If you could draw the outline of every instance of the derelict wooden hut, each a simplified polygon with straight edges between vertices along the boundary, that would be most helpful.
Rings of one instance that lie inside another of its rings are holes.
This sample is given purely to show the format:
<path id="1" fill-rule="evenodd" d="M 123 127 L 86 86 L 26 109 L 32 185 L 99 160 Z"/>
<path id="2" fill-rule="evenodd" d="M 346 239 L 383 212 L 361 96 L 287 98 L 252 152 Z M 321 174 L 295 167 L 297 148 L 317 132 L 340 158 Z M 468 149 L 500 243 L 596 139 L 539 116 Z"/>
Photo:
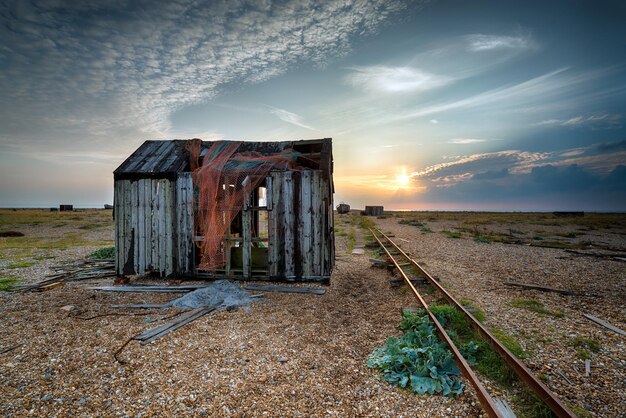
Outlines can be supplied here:
<path id="1" fill-rule="evenodd" d="M 329 281 L 335 257 L 332 202 L 333 187 L 332 139 L 271 142 L 240 142 L 238 146 L 229 141 L 209 142 L 194 140 L 146 141 L 114 171 L 114 206 L 116 249 L 116 272 L 120 275 L 156 273 L 164 277 L 176 276 L 214 278 Z M 256 174 L 228 176 L 227 167 L 238 165 L 237 156 L 255 155 L 254 163 L 285 154 L 289 164 L 277 164 L 262 175 Z M 207 154 L 216 154 L 224 143 L 236 152 L 223 161 L 222 176 L 198 175 L 208 159 Z M 203 193 L 206 188 L 203 182 L 216 183 L 213 188 L 217 201 L 234 198 L 226 192 L 237 189 L 245 191 L 240 207 L 216 206 Z M 207 253 L 203 246 L 215 234 L 219 235 L 211 254 L 212 264 L 207 268 L 203 260 Z M 213 228 L 216 219 L 228 222 L 222 230 Z M 189 146 L 194 141 L 198 149 L 192 152 Z"/>

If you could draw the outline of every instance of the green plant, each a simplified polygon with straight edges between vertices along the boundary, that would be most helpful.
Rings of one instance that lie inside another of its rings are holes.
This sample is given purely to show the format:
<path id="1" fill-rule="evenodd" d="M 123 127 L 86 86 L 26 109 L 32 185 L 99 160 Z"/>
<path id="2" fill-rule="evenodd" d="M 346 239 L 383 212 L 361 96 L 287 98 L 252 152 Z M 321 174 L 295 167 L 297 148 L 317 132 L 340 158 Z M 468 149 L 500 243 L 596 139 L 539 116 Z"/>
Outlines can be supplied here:
<path id="1" fill-rule="evenodd" d="M 474 241 L 477 242 L 482 243 L 486 243 L 488 244 L 492 242 L 487 236 L 479 235 L 474 237 Z"/>
<path id="2" fill-rule="evenodd" d="M 452 377 L 457 376 L 461 373 L 456 366 L 451 352 L 438 339 L 434 332 L 434 327 L 426 315 L 421 315 L 410 312 L 404 312 L 399 328 L 405 332 L 400 338 L 390 338 L 385 345 L 377 348 L 368 358 L 367 365 L 371 368 L 377 368 L 382 371 L 384 380 L 404 388 L 409 387 L 412 391 L 421 395 L 427 393 L 431 394 L 440 393 L 446 396 L 453 396 L 462 393 L 464 385 L 458 380 Z"/>
<path id="3" fill-rule="evenodd" d="M 0 291 L 8 291 L 14 285 L 19 282 L 19 279 L 14 277 L 7 277 L 3 278 L 0 278 Z"/>
<path id="4" fill-rule="evenodd" d="M 114 246 L 110 246 L 108 247 L 104 247 L 97 250 L 88 255 L 89 260 L 90 259 L 110 259 L 115 258 L 115 248 Z"/>
<path id="5" fill-rule="evenodd" d="M 532 299 L 516 299 L 511 302 L 513 307 L 522 308 L 535 312 L 540 314 L 553 316 L 558 318 L 562 318 L 565 316 L 563 312 L 559 311 L 553 311 L 546 309 L 542 303 L 536 300 Z"/>
<path id="6" fill-rule="evenodd" d="M 472 314 L 478 321 L 483 322 L 486 318 L 484 311 L 474 304 L 471 300 L 461 299 L 459 302 L 462 306 Z"/>
<path id="7" fill-rule="evenodd" d="M 23 268 L 29 267 L 35 264 L 35 262 L 29 261 L 21 261 L 19 262 L 15 262 L 8 264 L 6 268 L 8 269 L 12 269 Z"/>
<path id="8" fill-rule="evenodd" d="M 575 350 L 579 358 L 584 359 L 591 359 L 592 355 L 591 353 L 597 353 L 601 348 L 600 344 L 597 340 L 588 338 L 580 337 L 576 337 L 569 341 L 568 345 L 572 346 Z"/>
<path id="9" fill-rule="evenodd" d="M 444 233 L 448 238 L 452 238 L 456 239 L 461 237 L 461 233 L 459 232 L 451 231 L 447 230 L 443 230 L 442 233 Z"/>

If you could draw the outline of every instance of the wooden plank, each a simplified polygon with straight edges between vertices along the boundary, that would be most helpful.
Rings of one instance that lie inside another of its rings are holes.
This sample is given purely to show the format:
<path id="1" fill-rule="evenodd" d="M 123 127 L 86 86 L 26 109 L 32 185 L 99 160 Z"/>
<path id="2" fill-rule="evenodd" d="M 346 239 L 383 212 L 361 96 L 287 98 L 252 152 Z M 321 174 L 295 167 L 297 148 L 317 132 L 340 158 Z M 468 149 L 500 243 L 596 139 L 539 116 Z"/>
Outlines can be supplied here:
<path id="1" fill-rule="evenodd" d="M 186 244 L 186 248 L 187 250 L 185 259 L 187 264 L 185 271 L 190 274 L 195 274 L 195 260 L 194 256 L 195 250 L 193 239 L 194 231 L 193 206 L 193 188 L 192 173 L 185 173 L 186 191 L 186 196 L 184 204 L 185 205 L 186 221 L 186 227 L 184 233 L 184 237 Z"/>
<path id="2" fill-rule="evenodd" d="M 502 418 L 516 418 L 515 414 L 504 398 L 493 398 L 496 408 L 501 415 Z"/>
<path id="3" fill-rule="evenodd" d="M 282 275 L 286 278 L 294 278 L 295 276 L 294 254 L 295 236 L 295 227 L 296 217 L 294 211 L 294 185 L 293 172 L 284 172 L 284 175 L 282 185 L 282 201 L 284 205 L 283 227 L 284 229 L 284 253 L 280 256 L 284 257 L 284 271 L 277 274 Z"/>
<path id="4" fill-rule="evenodd" d="M 151 179 L 151 215 L 150 219 L 151 237 L 151 256 L 152 264 L 151 266 L 152 270 L 159 270 L 158 263 L 158 241 L 159 237 L 158 222 L 158 210 L 159 212 L 158 204 L 158 180 Z"/>
<path id="5" fill-rule="evenodd" d="M 165 211 L 164 216 L 164 232 L 165 232 L 163 237 L 165 246 L 164 257 L 164 264 L 165 276 L 169 276 L 172 272 L 172 266 L 171 264 L 173 259 L 172 250 L 172 230 L 173 226 L 172 217 L 172 208 L 173 204 L 172 197 L 172 182 L 169 180 L 164 180 L 164 207 Z"/>
<path id="6" fill-rule="evenodd" d="M 166 268 L 165 263 L 166 246 L 165 237 L 165 232 L 166 226 L 165 217 L 166 211 L 165 207 L 166 203 L 165 199 L 166 191 L 166 180 L 162 179 L 159 179 L 159 220 L 158 218 L 159 226 L 158 239 L 159 247 L 158 260 L 159 270 L 159 274 L 164 277 Z"/>
<path id="7" fill-rule="evenodd" d="M 153 292 L 160 293 L 166 293 L 170 292 L 175 293 L 187 292 L 206 287 L 206 285 L 194 285 L 172 286 L 141 286 L 129 285 L 127 286 L 99 286 L 87 287 L 88 290 L 106 291 L 115 292 L 128 292 L 149 293 Z"/>
<path id="8" fill-rule="evenodd" d="M 311 241 L 312 261 L 312 270 L 311 274 L 318 276 L 323 274 L 322 269 L 323 243 L 321 227 L 322 207 L 323 202 L 320 179 L 321 175 L 320 171 L 313 171 L 311 202 L 312 210 L 312 237 Z"/>
<path id="9" fill-rule="evenodd" d="M 132 247 L 133 252 L 132 257 L 133 274 L 138 273 L 138 242 L 137 238 L 138 234 L 137 225 L 138 200 L 137 191 L 137 181 L 131 181 L 130 186 L 130 192 L 131 196 L 130 201 L 131 202 L 130 209 L 130 225 Z"/>
<path id="10" fill-rule="evenodd" d="M 537 290 L 547 292 L 552 292 L 559 293 L 565 295 L 573 295 L 576 293 L 570 290 L 558 289 L 530 284 L 510 282 L 504 282 L 505 285 L 519 287 L 527 289 Z"/>
<path id="11" fill-rule="evenodd" d="M 144 184 L 144 232 L 145 236 L 143 245 L 145 257 L 145 271 L 152 269 L 152 249 L 151 245 L 152 241 L 152 223 L 151 219 L 152 191 L 152 179 L 145 179 Z"/>
<path id="12" fill-rule="evenodd" d="M 121 223 L 120 218 L 121 208 L 120 210 L 121 196 L 120 198 L 121 181 L 117 180 L 119 181 L 114 181 L 114 202 L 115 244 L 115 268 L 116 274 L 121 274 L 121 262 L 122 258 L 120 254 L 121 246 L 121 234 L 120 229 Z"/>
<path id="13" fill-rule="evenodd" d="M 158 333 L 147 339 L 144 340 L 139 344 L 144 345 L 148 344 L 161 337 L 189 323 L 215 310 L 215 307 L 209 307 L 205 308 L 198 308 L 191 312 L 195 313 L 181 321 L 174 323 L 168 328 Z"/>
<path id="14" fill-rule="evenodd" d="M 251 258 L 252 242 L 251 238 L 252 226 L 252 218 L 253 212 L 249 209 L 252 193 L 244 198 L 244 203 L 242 213 L 242 224 L 243 246 L 242 250 L 243 264 L 243 277 L 247 279 L 251 274 Z"/>
<path id="15" fill-rule="evenodd" d="M 145 188 L 144 190 L 145 183 L 145 179 L 139 179 L 136 183 L 138 199 L 137 220 L 137 239 L 135 244 L 138 249 L 138 269 L 136 270 L 137 274 L 144 274 L 146 270 L 145 240 Z"/>
<path id="16" fill-rule="evenodd" d="M 588 314 L 583 314 L 583 316 L 592 321 L 618 334 L 624 336 L 626 336 L 626 332 L 595 316 Z"/>
<path id="17" fill-rule="evenodd" d="M 310 170 L 302 170 L 301 193 L 301 200 L 299 218 L 300 216 L 300 224 L 302 227 L 300 234 L 301 255 L 302 271 L 303 276 L 312 276 L 312 203 L 311 199 L 312 175 Z"/>
<path id="18" fill-rule="evenodd" d="M 297 293 L 304 293 L 322 295 L 326 293 L 326 289 L 307 287 L 295 287 L 272 285 L 263 285 L 252 283 L 248 283 L 243 289 L 250 290 L 254 290 L 272 292 Z"/>
<path id="19" fill-rule="evenodd" d="M 132 239 L 131 214 L 132 209 L 131 192 L 131 180 L 125 180 L 124 189 L 124 221 L 123 228 L 124 226 L 123 235 L 124 244 L 123 246 L 124 250 L 124 254 L 122 263 L 122 267 L 124 271 L 124 269 L 127 263 L 131 263 L 133 261 L 130 259 L 132 255 L 130 251 Z M 121 273 L 125 273 L 123 270 Z"/>

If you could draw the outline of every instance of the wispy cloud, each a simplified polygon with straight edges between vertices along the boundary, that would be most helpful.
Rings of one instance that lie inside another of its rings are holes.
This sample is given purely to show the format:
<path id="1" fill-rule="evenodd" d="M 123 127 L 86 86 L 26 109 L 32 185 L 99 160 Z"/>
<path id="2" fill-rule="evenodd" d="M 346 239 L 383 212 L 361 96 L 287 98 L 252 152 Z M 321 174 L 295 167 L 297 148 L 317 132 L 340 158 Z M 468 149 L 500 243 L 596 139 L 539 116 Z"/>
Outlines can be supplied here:
<path id="1" fill-rule="evenodd" d="M 538 123 L 537 126 L 552 126 L 575 127 L 589 126 L 599 128 L 601 127 L 606 128 L 621 128 L 622 126 L 623 116 L 619 114 L 607 114 L 597 114 L 585 116 L 581 115 L 565 119 L 549 119 Z"/>
<path id="2" fill-rule="evenodd" d="M 286 122 L 296 126 L 311 130 L 316 130 L 316 129 L 308 125 L 303 122 L 303 118 L 301 116 L 283 109 L 277 108 L 270 106 L 268 106 L 270 110 L 269 111 L 280 119 Z"/>
<path id="3" fill-rule="evenodd" d="M 473 52 L 477 52 L 497 50 L 524 50 L 534 48 L 536 47 L 536 43 L 530 35 L 530 34 L 515 36 L 492 35 L 480 34 L 472 34 L 465 37 L 467 44 L 467 49 Z"/>
<path id="4" fill-rule="evenodd" d="M 432 124 L 439 124 L 439 121 L 436 119 L 431 119 L 429 122 Z"/>
<path id="5" fill-rule="evenodd" d="M 469 144 L 480 143 L 488 141 L 487 139 L 469 138 L 453 138 L 448 141 L 448 143 L 453 144 Z"/>
<path id="6" fill-rule="evenodd" d="M 370 66 L 372 67 L 354 67 L 349 69 L 353 71 L 346 78 L 348 83 L 373 91 L 391 93 L 421 91 L 428 90 L 443 86 L 453 82 L 452 78 L 442 75 L 433 74 L 418 68 L 404 67 Z"/>
<path id="7" fill-rule="evenodd" d="M 15 3 L 11 10 L 0 15 L 0 36 L 6 46 L 0 52 L 6 57 L 0 77 L 0 93 L 4 98 L 0 107 L 0 133 L 15 140 L 41 142 L 42 135 L 70 145 L 88 134 L 124 143 L 130 138 L 167 135 L 171 127 L 169 117 L 178 108 L 212 99 L 227 85 L 258 83 L 284 73 L 293 65 L 304 62 L 314 66 L 324 66 L 330 61 L 349 53 L 353 36 L 374 33 L 391 16 L 407 6 L 401 0 L 383 0 L 368 2 L 333 0 L 316 4 L 314 13 L 308 3 L 294 0 L 279 3 L 248 1 L 239 2 L 182 0 L 143 3 L 118 0 L 107 2 L 76 2 L 68 5 L 30 0 Z"/>

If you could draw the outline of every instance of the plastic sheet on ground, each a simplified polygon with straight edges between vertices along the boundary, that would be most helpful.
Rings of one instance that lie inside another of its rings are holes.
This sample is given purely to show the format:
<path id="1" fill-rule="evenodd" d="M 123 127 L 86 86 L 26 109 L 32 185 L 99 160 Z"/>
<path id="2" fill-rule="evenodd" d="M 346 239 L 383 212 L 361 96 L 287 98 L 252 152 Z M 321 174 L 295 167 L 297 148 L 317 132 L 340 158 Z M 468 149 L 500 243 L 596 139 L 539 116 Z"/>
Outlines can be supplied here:
<path id="1" fill-rule="evenodd" d="M 182 309 L 194 309 L 200 307 L 215 307 L 218 309 L 224 309 L 237 306 L 246 306 L 259 299 L 252 298 L 250 293 L 243 289 L 237 284 L 224 280 L 220 280 L 212 283 L 207 286 L 188 293 L 181 297 L 170 302 L 170 305 Z"/>

